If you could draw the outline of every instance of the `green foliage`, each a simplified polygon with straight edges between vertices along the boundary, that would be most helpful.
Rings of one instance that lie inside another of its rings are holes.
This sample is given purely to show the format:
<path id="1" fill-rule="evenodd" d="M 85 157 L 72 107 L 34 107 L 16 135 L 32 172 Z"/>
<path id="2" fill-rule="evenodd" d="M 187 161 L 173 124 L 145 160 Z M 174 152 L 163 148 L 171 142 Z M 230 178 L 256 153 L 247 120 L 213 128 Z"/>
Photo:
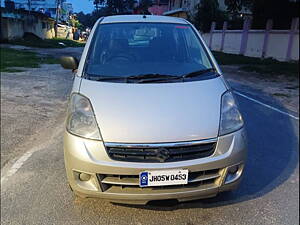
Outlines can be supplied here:
<path id="1" fill-rule="evenodd" d="M 87 27 L 91 28 L 94 24 L 100 17 L 119 14 L 127 14 L 132 12 L 134 8 L 134 3 L 137 1 L 133 0 L 94 0 L 95 10 L 90 14 L 85 14 L 82 12 L 77 13 L 77 18 L 84 28 L 88 28 Z M 143 12 L 147 13 L 149 7 L 153 4 L 151 0 L 141 0 L 139 3 L 139 9 Z M 106 3 L 106 7 L 100 7 L 100 5 L 104 5 L 102 4 Z"/>
<path id="2" fill-rule="evenodd" d="M 237 15 L 238 13 L 243 7 L 249 9 L 252 13 L 253 18 L 252 27 L 254 29 L 264 29 L 266 25 L 267 19 L 273 19 L 274 29 L 289 29 L 291 22 L 292 18 L 299 17 L 299 1 L 281 0 L 225 0 L 225 4 L 227 7 L 227 11 L 231 16 L 231 22 L 233 23 L 233 27 L 236 27 L 235 24 L 240 24 L 239 19 Z"/>
<path id="3" fill-rule="evenodd" d="M 203 32 L 209 32 L 211 24 L 214 21 L 218 23 L 221 23 L 227 19 L 227 17 L 226 13 L 222 12 L 219 8 L 218 0 L 202 0 L 197 6 L 197 11 L 195 16 L 193 20 L 197 28 Z"/>
<path id="4" fill-rule="evenodd" d="M 96 19 L 93 19 L 93 18 L 92 14 L 84 14 L 83 12 L 79 12 L 78 14 L 77 12 L 77 18 L 79 22 L 80 20 L 81 25 L 82 23 L 83 28 L 85 28 L 92 27 Z"/>
<path id="5" fill-rule="evenodd" d="M 242 29 L 244 20 L 244 18 L 240 16 L 240 13 L 245 9 L 251 10 L 253 2 L 253 0 L 225 0 L 224 2 L 227 8 L 226 9 L 229 16 L 228 17 L 228 29 Z"/>
<path id="6" fill-rule="evenodd" d="M 80 23 L 78 19 L 73 18 L 69 20 L 71 21 L 70 22 L 73 27 L 81 29 L 82 28 L 82 24 Z"/>
<path id="7" fill-rule="evenodd" d="M 243 7 L 249 9 L 251 9 L 253 5 L 253 0 L 225 0 L 224 2 L 227 7 L 227 11 L 232 14 L 234 15 L 239 13 L 242 9 Z"/>
<path id="8" fill-rule="evenodd" d="M 14 40 L 8 41 L 9 44 L 19 45 L 31 47 L 46 48 L 56 48 L 75 47 L 84 47 L 85 44 L 83 43 L 71 40 L 58 38 L 50 39 L 39 39 L 37 38 L 35 39 L 31 37 L 29 38 L 18 39 Z M 60 45 L 59 43 L 64 43 L 64 45 Z"/>
<path id="9" fill-rule="evenodd" d="M 94 0 L 94 3 L 96 10 L 100 10 L 99 5 L 104 3 L 108 6 L 106 7 L 109 14 L 110 15 L 120 14 L 124 14 L 128 12 L 133 9 L 135 1 L 136 0 Z"/>
<path id="10" fill-rule="evenodd" d="M 104 16 L 112 15 L 111 14 L 111 13 L 107 7 L 103 8 L 98 9 L 100 10 L 95 10 L 90 14 L 84 14 L 83 12 L 79 12 L 77 15 L 77 19 L 79 20 L 83 27 L 84 28 L 92 28 L 95 22 L 100 18 Z"/>
<path id="11" fill-rule="evenodd" d="M 294 2 L 287 0 L 253 0 L 253 5 L 252 9 L 253 15 L 253 28 L 256 29 L 264 29 L 267 19 L 273 19 L 274 23 L 274 28 L 277 29 L 289 29 L 290 27 L 291 22 L 292 18 L 297 17 L 299 17 L 299 1 L 295 2 Z"/>
<path id="12" fill-rule="evenodd" d="M 144 13 L 145 14 L 149 14 L 148 8 L 152 6 L 153 5 L 153 1 L 151 0 L 141 0 L 139 4 L 139 7 L 140 11 Z"/>
<path id="13" fill-rule="evenodd" d="M 227 7 L 227 11 L 233 14 L 237 14 L 240 10 L 241 12 L 242 6 L 242 0 L 225 0 L 225 2 L 224 2 Z"/>
<path id="14" fill-rule="evenodd" d="M 0 65 L 0 71 L 3 72 L 20 72 L 23 70 L 11 68 L 12 67 L 17 67 L 34 68 L 38 68 L 40 64 L 59 64 L 58 60 L 50 57 L 42 57 L 37 55 L 36 53 L 27 51 L 11 49 L 9 48 L 1 48 L 0 51 L 0 58 L 1 56 Z"/>
<path id="15" fill-rule="evenodd" d="M 277 60 L 271 58 L 263 59 L 258 58 L 239 55 L 219 52 L 214 51 L 213 54 L 219 64 L 224 65 L 239 65 L 239 69 L 242 70 L 250 72 L 255 72 L 266 75 L 278 75 L 282 74 L 292 76 L 299 76 L 299 62 L 281 62 Z"/>

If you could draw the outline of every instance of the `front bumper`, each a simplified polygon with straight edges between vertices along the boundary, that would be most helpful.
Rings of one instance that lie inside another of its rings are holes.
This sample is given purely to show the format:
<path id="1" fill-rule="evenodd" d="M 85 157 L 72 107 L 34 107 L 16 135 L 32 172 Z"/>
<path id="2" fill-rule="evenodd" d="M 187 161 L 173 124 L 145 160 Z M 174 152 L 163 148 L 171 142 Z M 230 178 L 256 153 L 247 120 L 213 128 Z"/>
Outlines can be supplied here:
<path id="1" fill-rule="evenodd" d="M 219 192 L 232 190 L 236 188 L 240 182 L 246 158 L 247 147 L 246 146 L 246 136 L 243 128 L 233 133 L 218 138 L 216 148 L 213 155 L 205 158 L 176 162 L 164 163 L 145 163 L 123 162 L 110 159 L 106 152 L 103 142 L 84 139 L 65 132 L 64 139 L 64 149 L 65 163 L 68 180 L 73 191 L 78 195 L 85 197 L 98 197 L 108 199 L 113 202 L 140 204 L 145 204 L 152 200 L 176 199 L 179 201 L 185 201 L 216 196 Z M 138 176 L 141 171 L 160 170 L 161 169 L 188 169 L 190 173 L 195 179 L 184 186 L 167 186 L 159 188 L 155 187 L 140 188 L 138 185 Z M 229 177 L 228 171 L 233 165 L 238 165 L 238 170 L 235 176 Z M 88 179 L 80 179 L 80 173 L 86 174 Z"/>

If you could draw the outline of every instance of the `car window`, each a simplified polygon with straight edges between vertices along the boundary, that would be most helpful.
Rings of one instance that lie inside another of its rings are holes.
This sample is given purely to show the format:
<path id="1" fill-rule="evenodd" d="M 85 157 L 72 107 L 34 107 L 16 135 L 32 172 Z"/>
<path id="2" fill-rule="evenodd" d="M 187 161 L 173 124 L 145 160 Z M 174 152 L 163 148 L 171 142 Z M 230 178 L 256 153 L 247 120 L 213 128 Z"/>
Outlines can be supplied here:
<path id="1" fill-rule="evenodd" d="M 115 23 L 113 24 L 105 24 L 99 25 L 91 44 L 86 66 L 86 73 L 101 76 L 131 76 L 143 74 L 165 74 L 179 76 L 199 70 L 210 68 L 212 67 L 211 63 L 204 48 L 196 34 L 190 25 L 155 23 Z"/>

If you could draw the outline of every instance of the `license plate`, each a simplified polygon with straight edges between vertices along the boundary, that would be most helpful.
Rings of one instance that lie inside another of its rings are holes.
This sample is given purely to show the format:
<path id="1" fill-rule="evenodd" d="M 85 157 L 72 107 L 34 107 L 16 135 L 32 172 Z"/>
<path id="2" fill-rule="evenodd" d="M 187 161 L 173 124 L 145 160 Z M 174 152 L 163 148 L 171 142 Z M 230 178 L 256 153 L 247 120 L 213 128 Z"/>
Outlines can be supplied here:
<path id="1" fill-rule="evenodd" d="M 155 186 L 177 185 L 183 184 L 187 184 L 188 182 L 188 170 L 184 169 L 179 169 L 177 170 L 167 170 L 149 171 L 145 171 L 140 173 L 139 177 L 140 183 L 140 187 Z"/>

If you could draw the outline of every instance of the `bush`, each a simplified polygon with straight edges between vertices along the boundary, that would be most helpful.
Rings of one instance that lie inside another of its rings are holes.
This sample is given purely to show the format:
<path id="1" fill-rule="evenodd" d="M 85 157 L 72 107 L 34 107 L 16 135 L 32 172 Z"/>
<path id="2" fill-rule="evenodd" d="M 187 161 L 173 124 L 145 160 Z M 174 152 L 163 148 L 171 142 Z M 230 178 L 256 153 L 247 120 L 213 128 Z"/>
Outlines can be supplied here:
<path id="1" fill-rule="evenodd" d="M 197 11 L 193 21 L 196 27 L 201 31 L 205 33 L 210 31 L 211 24 L 213 21 L 217 23 L 218 27 L 219 26 L 223 23 L 223 21 L 227 20 L 227 14 L 219 9 L 219 7 L 218 0 L 203 0 L 195 7 L 197 7 Z"/>

